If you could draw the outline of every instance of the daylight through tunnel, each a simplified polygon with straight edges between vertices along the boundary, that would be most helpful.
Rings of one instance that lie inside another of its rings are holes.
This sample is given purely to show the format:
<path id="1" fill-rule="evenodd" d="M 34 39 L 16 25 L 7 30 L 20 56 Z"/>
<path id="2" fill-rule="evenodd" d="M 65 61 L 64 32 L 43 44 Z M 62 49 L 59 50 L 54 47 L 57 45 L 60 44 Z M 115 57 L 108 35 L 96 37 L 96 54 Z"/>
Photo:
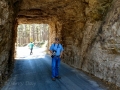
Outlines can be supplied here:
<path id="1" fill-rule="evenodd" d="M 120 52 L 120 1 L 118 0 L 13 0 L 9 1 L 5 0 L 1 0 L 0 3 L 0 38 L 0 47 L 1 45 L 0 52 L 0 81 L 3 82 L 6 80 L 12 70 L 14 62 L 15 47 L 15 43 L 17 38 L 17 29 L 18 25 L 25 24 L 48 24 L 49 26 L 49 33 L 48 42 L 49 40 L 48 47 L 52 43 L 55 37 L 59 37 L 64 48 L 64 55 L 62 59 L 63 62 L 68 64 L 69 65 L 82 70 L 99 78 L 116 85 L 120 87 L 120 76 L 119 78 L 120 70 L 119 72 L 120 66 L 120 60 L 119 62 Z"/>

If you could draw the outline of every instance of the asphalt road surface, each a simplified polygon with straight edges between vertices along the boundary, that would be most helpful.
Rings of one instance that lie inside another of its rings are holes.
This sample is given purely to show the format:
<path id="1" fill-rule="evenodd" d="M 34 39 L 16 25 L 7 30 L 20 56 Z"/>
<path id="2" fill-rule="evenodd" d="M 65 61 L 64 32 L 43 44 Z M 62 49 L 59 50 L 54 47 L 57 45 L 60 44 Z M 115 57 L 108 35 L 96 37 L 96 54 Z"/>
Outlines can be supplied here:
<path id="1" fill-rule="evenodd" d="M 90 77 L 86 75 L 82 72 L 65 64 L 61 62 L 60 69 L 60 73 L 61 79 L 57 79 L 56 81 L 52 81 L 51 78 L 51 57 L 43 52 L 40 53 L 35 55 L 34 51 L 33 54 L 34 55 L 27 55 L 27 59 L 26 57 L 18 58 L 17 57 L 15 63 L 13 73 L 9 79 L 5 84 L 2 89 L 3 90 L 107 90 L 106 88 L 99 83 L 98 83 L 90 78 Z M 37 48 L 36 50 L 38 50 Z"/>

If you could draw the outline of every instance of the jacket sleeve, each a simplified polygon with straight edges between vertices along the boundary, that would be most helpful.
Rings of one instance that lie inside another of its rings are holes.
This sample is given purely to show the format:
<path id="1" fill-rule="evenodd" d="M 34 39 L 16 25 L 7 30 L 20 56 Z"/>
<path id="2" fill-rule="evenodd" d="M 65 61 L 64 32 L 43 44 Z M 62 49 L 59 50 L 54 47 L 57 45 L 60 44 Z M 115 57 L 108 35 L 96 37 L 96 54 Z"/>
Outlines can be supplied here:
<path id="1" fill-rule="evenodd" d="M 53 48 L 53 44 L 51 45 L 49 50 L 51 50 L 52 52 Z"/>

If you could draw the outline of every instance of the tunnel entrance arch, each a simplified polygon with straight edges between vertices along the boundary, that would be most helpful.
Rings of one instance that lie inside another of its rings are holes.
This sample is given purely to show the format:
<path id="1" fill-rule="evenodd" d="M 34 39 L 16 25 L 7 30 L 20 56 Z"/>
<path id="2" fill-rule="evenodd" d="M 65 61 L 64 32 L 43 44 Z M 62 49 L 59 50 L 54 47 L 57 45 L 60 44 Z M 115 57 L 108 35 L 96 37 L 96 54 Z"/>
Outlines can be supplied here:
<path id="1" fill-rule="evenodd" d="M 40 18 L 36 17 L 38 18 L 35 17 L 31 18 L 27 17 L 23 17 L 19 16 L 17 19 L 17 24 L 15 28 L 16 34 L 18 35 L 16 35 L 16 40 L 15 38 L 16 42 L 16 46 L 15 44 L 16 47 L 19 43 L 18 42 L 22 43 L 22 45 L 24 41 L 22 41 L 24 40 L 20 38 L 18 39 L 17 37 L 19 37 L 19 35 L 21 32 L 21 28 L 18 26 L 23 25 L 23 29 L 22 32 L 27 26 L 24 25 L 30 25 L 28 26 L 33 25 L 32 27 L 35 25 L 45 25 L 49 26 L 47 34 L 48 34 L 48 38 L 46 39 L 48 39 L 47 50 L 47 52 L 52 42 L 53 43 L 54 42 L 54 38 L 57 37 L 59 37 L 61 40 L 61 34 L 62 26 L 58 20 L 54 17 L 55 18 L 48 18 L 50 19 L 46 18 L 42 18 L 42 19 L 39 17 Z M 34 40 L 35 41 L 31 40 L 36 37 L 38 39 L 38 37 L 34 35 L 35 36 L 33 36 L 26 41 L 29 42 L 27 41 L 31 42 L 30 41 L 36 42 L 37 40 L 36 41 Z M 34 33 L 32 29 L 32 33 L 29 34 L 31 34 L 35 33 L 35 31 Z M 22 37 L 23 35 L 24 34 L 26 33 L 22 33 Z M 44 37 L 45 38 L 47 35 L 44 36 Z M 20 31 L 17 30 L 18 28 L 19 30 Z M 24 38 L 23 36 L 22 38 Z M 42 36 L 41 38 L 43 38 Z M 26 44 L 25 42 L 24 44 Z M 30 29 L 31 31 L 31 28 Z"/>

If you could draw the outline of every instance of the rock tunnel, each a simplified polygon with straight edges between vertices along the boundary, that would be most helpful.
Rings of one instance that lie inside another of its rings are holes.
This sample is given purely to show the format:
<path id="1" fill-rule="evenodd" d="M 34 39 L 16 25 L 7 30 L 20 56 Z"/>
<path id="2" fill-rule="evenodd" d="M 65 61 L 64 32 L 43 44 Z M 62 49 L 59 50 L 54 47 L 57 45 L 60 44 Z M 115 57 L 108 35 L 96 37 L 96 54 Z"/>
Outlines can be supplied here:
<path id="1" fill-rule="evenodd" d="M 0 3 L 0 58 L 0 81 L 2 84 L 5 80 L 5 78 L 8 78 L 13 68 L 14 61 L 15 45 L 17 34 L 17 26 L 21 24 L 39 24 L 43 23 L 45 24 L 49 24 L 50 28 L 49 35 L 49 44 L 51 44 L 54 37 L 59 37 L 64 48 L 65 48 L 64 53 L 63 62 L 73 67 L 80 69 L 101 79 L 107 82 L 114 84 L 119 87 L 120 87 L 120 76 L 119 78 L 120 72 L 120 1 L 118 0 L 9 0 L 1 0 Z"/>

